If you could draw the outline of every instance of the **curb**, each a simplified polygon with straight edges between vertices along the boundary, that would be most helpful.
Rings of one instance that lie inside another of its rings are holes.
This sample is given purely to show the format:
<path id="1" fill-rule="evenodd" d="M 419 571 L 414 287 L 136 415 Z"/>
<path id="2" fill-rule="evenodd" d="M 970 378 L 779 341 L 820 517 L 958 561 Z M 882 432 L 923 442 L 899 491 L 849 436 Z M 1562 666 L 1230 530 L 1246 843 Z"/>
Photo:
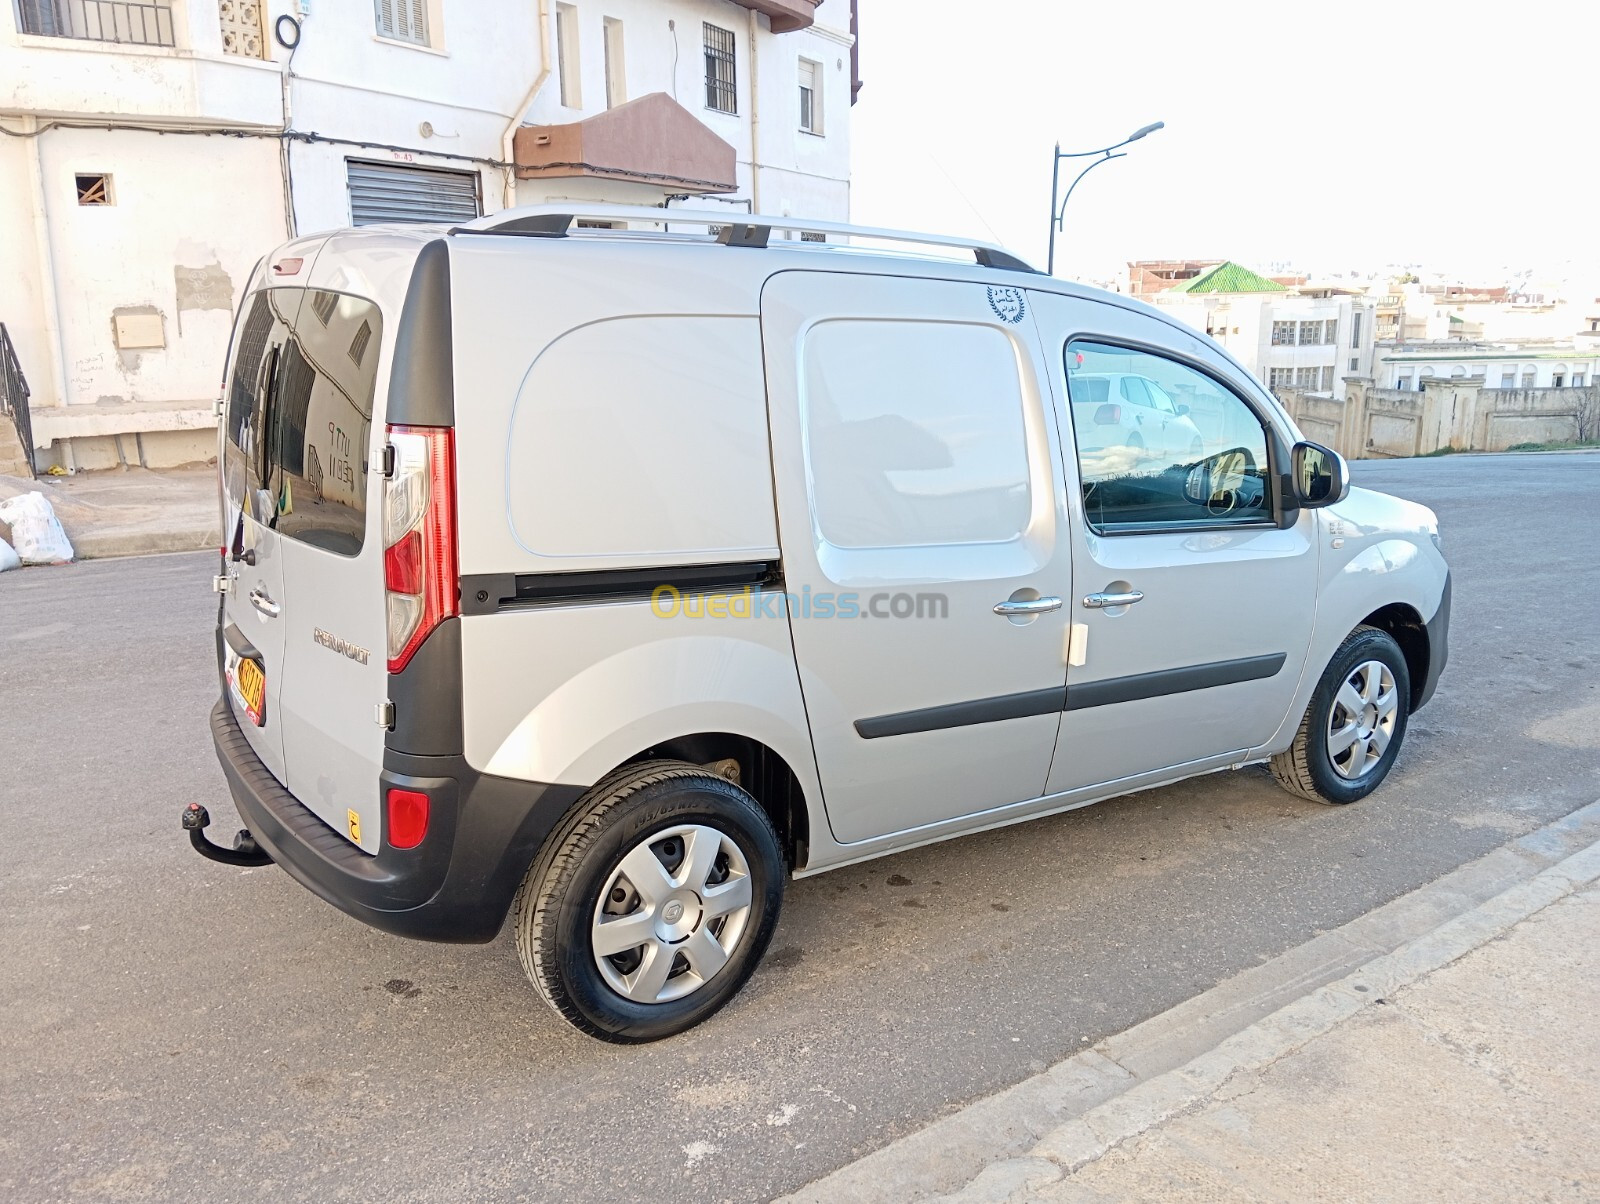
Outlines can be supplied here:
<path id="1" fill-rule="evenodd" d="M 77 534 L 68 533 L 77 560 L 106 559 L 215 549 L 219 546 L 220 534 L 216 524 L 175 530 L 120 532 L 115 529 L 103 529 Z"/>
<path id="2" fill-rule="evenodd" d="M 1064 1061 L 1010 1088 L 969 1105 L 786 1196 L 778 1204 L 844 1204 L 849 1201 L 920 1201 L 957 1204 L 1003 1201 L 1060 1180 L 1118 1145 L 1203 1101 L 1232 1076 L 1275 1061 L 1393 992 L 1494 939 L 1521 921 L 1600 877 L 1600 801 L 1516 840 L 1428 884 Z"/>

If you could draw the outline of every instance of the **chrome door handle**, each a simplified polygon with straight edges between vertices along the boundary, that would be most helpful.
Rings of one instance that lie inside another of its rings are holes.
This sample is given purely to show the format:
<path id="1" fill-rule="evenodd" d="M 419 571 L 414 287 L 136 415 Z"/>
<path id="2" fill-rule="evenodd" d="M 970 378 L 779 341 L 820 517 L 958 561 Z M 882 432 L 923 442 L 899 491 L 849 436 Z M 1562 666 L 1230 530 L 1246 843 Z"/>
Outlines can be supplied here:
<path id="1" fill-rule="evenodd" d="M 280 613 L 280 606 L 274 602 L 258 587 L 251 591 L 248 596 L 250 603 L 261 613 L 267 617 L 272 618 L 278 617 Z"/>
<path id="2" fill-rule="evenodd" d="M 1083 598 L 1082 605 L 1089 609 L 1104 609 L 1131 605 L 1142 601 L 1145 596 L 1142 591 L 1131 590 L 1123 593 L 1101 593 L 1089 595 Z"/>
<path id="3" fill-rule="evenodd" d="M 1041 597 L 1036 599 L 1022 600 L 1010 600 L 994 605 L 993 610 L 997 615 L 1008 616 L 1029 615 L 1052 612 L 1061 608 L 1064 602 L 1058 597 Z"/>

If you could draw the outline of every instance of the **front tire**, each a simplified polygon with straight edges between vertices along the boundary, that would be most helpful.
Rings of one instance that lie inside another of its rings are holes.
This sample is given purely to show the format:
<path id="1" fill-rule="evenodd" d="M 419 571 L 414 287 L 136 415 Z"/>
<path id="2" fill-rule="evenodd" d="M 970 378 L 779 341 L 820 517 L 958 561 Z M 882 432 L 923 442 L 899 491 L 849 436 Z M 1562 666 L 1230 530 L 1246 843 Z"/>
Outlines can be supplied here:
<path id="1" fill-rule="evenodd" d="M 726 1004 L 752 974 L 769 942 L 779 914 L 786 869 L 779 840 L 769 817 L 747 792 L 693 764 L 654 760 L 621 768 L 596 785 L 550 838 L 522 884 L 513 910 L 516 948 L 525 973 L 556 1012 L 585 1033 L 616 1044 L 648 1042 L 675 1035 L 708 1018 Z"/>
<path id="2" fill-rule="evenodd" d="M 1409 714 L 1410 685 L 1408 668 L 1402 651 L 1388 632 L 1362 625 L 1349 635 L 1334 655 L 1315 690 L 1291 747 L 1271 759 L 1271 770 L 1281 786 L 1299 797 L 1331 804 L 1347 804 L 1365 797 L 1378 787 L 1392 768 L 1403 742 Z"/>

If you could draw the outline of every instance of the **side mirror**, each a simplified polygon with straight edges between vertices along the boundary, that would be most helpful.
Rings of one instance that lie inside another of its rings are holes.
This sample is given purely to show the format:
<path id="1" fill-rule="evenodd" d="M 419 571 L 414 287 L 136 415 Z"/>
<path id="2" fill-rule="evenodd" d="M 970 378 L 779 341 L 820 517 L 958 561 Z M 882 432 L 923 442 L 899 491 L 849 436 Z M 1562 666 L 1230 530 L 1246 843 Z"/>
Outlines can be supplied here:
<path id="1" fill-rule="evenodd" d="M 1094 421 L 1096 425 L 1105 426 L 1114 426 L 1120 424 L 1121 418 L 1120 405 L 1107 403 L 1101 405 L 1095 410 Z"/>
<path id="2" fill-rule="evenodd" d="M 1292 449 L 1291 472 L 1293 488 L 1299 505 L 1304 508 L 1318 508 L 1338 503 L 1347 497 L 1350 487 L 1349 465 L 1337 452 L 1314 443 L 1300 442 Z"/>
<path id="3" fill-rule="evenodd" d="M 1187 404 L 1179 403 L 1175 407 L 1175 412 L 1178 417 L 1185 417 L 1191 412 L 1190 408 Z"/>

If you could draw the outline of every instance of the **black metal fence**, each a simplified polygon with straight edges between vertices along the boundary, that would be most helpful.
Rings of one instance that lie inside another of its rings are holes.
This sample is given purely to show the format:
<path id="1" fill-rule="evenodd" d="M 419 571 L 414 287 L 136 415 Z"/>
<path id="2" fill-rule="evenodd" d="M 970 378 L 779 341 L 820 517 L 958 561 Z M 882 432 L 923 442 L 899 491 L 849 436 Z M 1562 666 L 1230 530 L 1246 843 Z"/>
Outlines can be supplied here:
<path id="1" fill-rule="evenodd" d="M 72 38 L 96 41 L 170 47 L 175 45 L 171 0 L 30 0 L 18 0 L 21 33 Z"/>
<path id="2" fill-rule="evenodd" d="M 31 415 L 29 405 L 30 392 L 6 326 L 0 322 L 0 418 L 9 418 L 15 427 L 30 471 L 36 477 L 37 471 L 31 428 Z"/>

